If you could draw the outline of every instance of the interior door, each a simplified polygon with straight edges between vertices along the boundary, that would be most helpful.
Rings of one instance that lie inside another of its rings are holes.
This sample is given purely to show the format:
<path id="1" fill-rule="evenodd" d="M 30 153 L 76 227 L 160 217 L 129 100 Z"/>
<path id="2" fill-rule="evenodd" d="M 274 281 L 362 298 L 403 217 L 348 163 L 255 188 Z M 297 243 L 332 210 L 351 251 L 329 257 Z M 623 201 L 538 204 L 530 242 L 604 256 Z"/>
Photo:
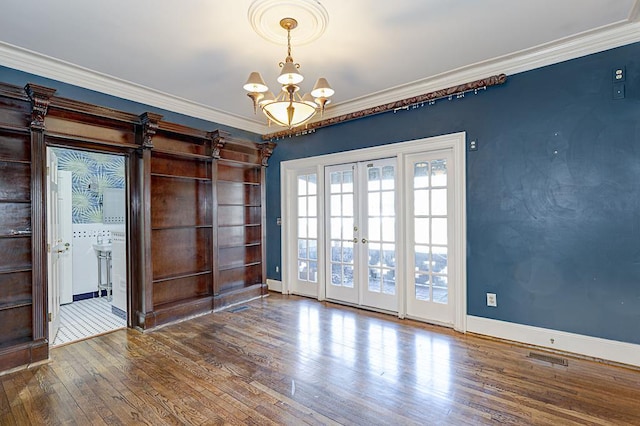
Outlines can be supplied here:
<path id="1" fill-rule="evenodd" d="M 47 149 L 47 197 L 46 201 L 47 211 L 47 244 L 48 266 L 48 288 L 49 344 L 53 343 L 59 327 L 60 293 L 61 270 L 60 265 L 61 254 L 65 253 L 65 248 L 59 236 L 60 220 L 60 206 L 58 198 L 58 162 L 57 157 L 51 149 Z"/>
<path id="2" fill-rule="evenodd" d="M 325 168 L 325 179 L 327 230 L 327 268 L 326 297 L 335 300 L 394 312 L 398 312 L 398 301 L 396 279 L 395 167 L 396 159 L 384 159 L 357 163 L 329 166 Z"/>
<path id="3" fill-rule="evenodd" d="M 455 261 L 451 244 L 453 240 L 453 191 L 454 185 L 453 156 L 450 151 L 406 155 L 405 160 L 405 181 L 408 203 L 406 211 L 407 235 L 407 315 L 433 322 L 449 325 L 454 323 L 455 306 L 454 299 L 456 283 L 452 276 Z"/>
<path id="4" fill-rule="evenodd" d="M 72 172 L 59 170 L 58 173 L 58 194 L 59 216 L 58 237 L 64 247 L 62 253 L 59 253 L 60 285 L 60 304 L 67 304 L 73 302 L 72 274 L 73 269 L 72 264 L 72 240 L 73 236 L 72 223 Z"/>

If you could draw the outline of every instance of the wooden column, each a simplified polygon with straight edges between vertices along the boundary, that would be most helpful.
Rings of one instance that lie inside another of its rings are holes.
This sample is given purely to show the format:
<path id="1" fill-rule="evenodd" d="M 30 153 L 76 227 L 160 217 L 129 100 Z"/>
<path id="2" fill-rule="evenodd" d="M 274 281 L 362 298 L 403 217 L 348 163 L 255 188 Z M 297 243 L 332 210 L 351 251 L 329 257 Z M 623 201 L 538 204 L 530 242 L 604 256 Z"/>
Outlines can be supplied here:
<path id="1" fill-rule="evenodd" d="M 48 358 L 48 344 L 47 340 L 48 332 L 47 303 L 47 278 L 46 221 L 46 156 L 45 133 L 45 117 L 47 113 L 50 101 L 56 90 L 33 84 L 29 84 L 24 88 L 32 104 L 32 114 L 30 126 L 31 136 L 31 194 L 32 264 L 32 298 L 33 303 L 32 308 L 33 315 L 32 319 L 33 339 L 34 343 L 32 347 L 32 362 Z"/>
<path id="2" fill-rule="evenodd" d="M 139 305 L 136 307 L 137 325 L 144 329 L 155 326 L 153 299 L 153 278 L 151 244 L 151 213 L 150 209 L 151 203 L 151 151 L 153 147 L 152 140 L 158 129 L 162 115 L 150 113 L 145 113 L 140 116 L 142 128 L 140 144 L 139 175 L 140 217 L 139 238 L 140 248 L 139 252 L 140 256 L 138 260 L 140 267 L 141 278 L 137 292 Z"/>

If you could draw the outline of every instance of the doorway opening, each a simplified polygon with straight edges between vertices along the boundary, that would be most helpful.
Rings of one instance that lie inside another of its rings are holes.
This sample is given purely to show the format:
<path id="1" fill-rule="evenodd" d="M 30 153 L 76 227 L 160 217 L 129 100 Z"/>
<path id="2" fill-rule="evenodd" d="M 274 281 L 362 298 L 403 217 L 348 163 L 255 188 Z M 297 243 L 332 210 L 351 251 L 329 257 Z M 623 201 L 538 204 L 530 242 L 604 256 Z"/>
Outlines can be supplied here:
<path id="1" fill-rule="evenodd" d="M 49 342 L 52 347 L 77 341 L 122 328 L 127 327 L 127 213 L 126 204 L 127 171 L 125 165 L 125 156 L 121 155 L 53 147 L 47 147 L 46 200 L 47 222 L 48 288 Z"/>

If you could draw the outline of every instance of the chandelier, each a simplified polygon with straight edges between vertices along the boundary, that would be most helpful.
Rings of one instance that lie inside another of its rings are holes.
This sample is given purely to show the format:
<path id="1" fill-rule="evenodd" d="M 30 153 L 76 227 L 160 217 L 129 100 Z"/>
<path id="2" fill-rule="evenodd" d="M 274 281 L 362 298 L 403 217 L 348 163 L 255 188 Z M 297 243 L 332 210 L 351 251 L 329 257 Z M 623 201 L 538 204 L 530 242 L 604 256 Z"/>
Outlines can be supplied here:
<path id="1" fill-rule="evenodd" d="M 259 72 L 252 72 L 243 88 L 248 91 L 247 95 L 252 99 L 255 113 L 259 107 L 267 117 L 269 121 L 290 128 L 304 124 L 312 118 L 318 111 L 323 112 L 326 106 L 330 101 L 329 97 L 333 95 L 334 91 L 330 86 L 325 78 L 319 78 L 311 92 L 302 96 L 298 93 L 300 89 L 298 85 L 305 78 L 298 71 L 300 64 L 294 63 L 291 53 L 291 30 L 295 29 L 298 24 L 294 18 L 285 18 L 280 21 L 280 26 L 287 31 L 287 56 L 284 62 L 278 63 L 282 70 L 277 80 L 282 86 L 280 93 L 276 96 L 270 91 Z"/>

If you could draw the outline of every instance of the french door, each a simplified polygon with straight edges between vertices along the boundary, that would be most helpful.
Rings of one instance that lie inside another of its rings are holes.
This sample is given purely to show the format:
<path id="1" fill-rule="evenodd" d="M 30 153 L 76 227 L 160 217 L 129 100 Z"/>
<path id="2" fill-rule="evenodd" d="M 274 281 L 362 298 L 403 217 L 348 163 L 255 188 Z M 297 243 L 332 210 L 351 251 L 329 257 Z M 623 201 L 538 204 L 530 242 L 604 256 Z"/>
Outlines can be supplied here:
<path id="1" fill-rule="evenodd" d="M 329 166 L 325 167 L 326 247 L 326 298 L 394 312 L 398 312 L 398 291 L 396 277 L 396 158 Z"/>
<path id="2" fill-rule="evenodd" d="M 454 240 L 454 224 L 453 215 L 454 207 L 453 186 L 454 175 L 453 170 L 454 164 L 452 152 L 447 151 L 412 154 L 405 157 L 404 173 L 405 177 L 404 181 L 408 202 L 405 210 L 407 229 L 407 314 L 414 317 L 448 325 L 454 324 L 455 306 L 455 287 L 457 280 L 453 273 L 456 260 L 452 244 Z"/>

